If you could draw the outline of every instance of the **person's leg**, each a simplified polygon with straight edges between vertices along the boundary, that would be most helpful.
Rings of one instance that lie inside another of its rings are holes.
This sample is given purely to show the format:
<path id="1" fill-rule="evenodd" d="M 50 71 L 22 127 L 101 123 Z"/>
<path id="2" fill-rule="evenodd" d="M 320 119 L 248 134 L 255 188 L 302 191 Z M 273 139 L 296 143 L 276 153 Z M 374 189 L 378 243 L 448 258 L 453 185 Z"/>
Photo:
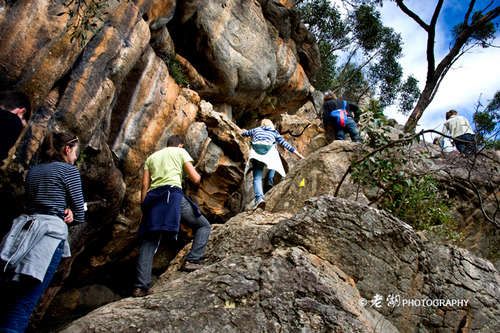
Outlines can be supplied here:
<path id="1" fill-rule="evenodd" d="M 260 162 L 253 160 L 252 161 L 253 182 L 254 188 L 255 200 L 256 204 L 259 200 L 264 198 L 262 179 L 264 165 Z"/>
<path id="2" fill-rule="evenodd" d="M 465 151 L 465 143 L 457 140 L 454 140 L 454 145 L 455 143 L 456 148 L 459 152 L 463 154 Z"/>
<path id="3" fill-rule="evenodd" d="M 270 169 L 268 170 L 267 179 L 267 183 L 269 187 L 270 188 L 274 186 L 274 178 L 276 170 Z"/>
<path id="4" fill-rule="evenodd" d="M 49 285 L 61 261 L 64 250 L 64 241 L 61 241 L 60 245 L 56 248 L 43 280 L 41 283 L 33 281 L 27 281 L 19 282 L 17 287 L 13 288 L 7 297 L 1 302 L 9 303 L 7 311 L 0 314 L 0 332 L 24 332 L 29 324 L 29 320 L 41 297 Z"/>
<path id="5" fill-rule="evenodd" d="M 136 282 L 134 286 L 143 290 L 147 290 L 150 288 L 152 280 L 152 274 L 153 258 L 159 246 L 161 239 L 161 232 L 151 232 L 153 233 L 148 233 L 143 236 L 139 250 L 139 255 L 137 260 L 136 269 Z"/>
<path id="6" fill-rule="evenodd" d="M 355 121 L 351 117 L 347 117 L 345 127 L 350 136 L 351 140 L 354 142 L 360 142 L 361 140 L 360 134 Z"/>
<path id="7" fill-rule="evenodd" d="M 476 152 L 475 137 L 473 134 L 467 133 L 457 137 L 457 139 L 458 139 L 462 140 L 461 145 L 461 152 L 466 155 L 472 155 Z"/>
<path id="8" fill-rule="evenodd" d="M 345 133 L 343 128 L 339 126 L 336 125 L 335 128 L 335 139 L 338 140 L 345 140 Z"/>
<path id="9" fill-rule="evenodd" d="M 205 252 L 205 248 L 207 244 L 211 230 L 211 226 L 208 220 L 202 215 L 196 216 L 192 205 L 187 199 L 183 197 L 181 204 L 181 221 L 191 228 L 194 233 L 194 237 L 192 247 L 186 258 L 187 262 L 193 262 L 195 263 L 201 261 Z"/>

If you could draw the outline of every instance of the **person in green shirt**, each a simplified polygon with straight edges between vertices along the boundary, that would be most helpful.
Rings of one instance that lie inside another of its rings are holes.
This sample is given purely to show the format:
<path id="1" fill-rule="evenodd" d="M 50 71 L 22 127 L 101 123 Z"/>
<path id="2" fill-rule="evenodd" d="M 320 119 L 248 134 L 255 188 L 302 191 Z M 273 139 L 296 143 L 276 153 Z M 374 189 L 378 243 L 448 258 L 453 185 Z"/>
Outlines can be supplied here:
<path id="1" fill-rule="evenodd" d="M 201 177 L 192 164 L 193 160 L 189 154 L 183 147 L 182 137 L 174 135 L 167 140 L 167 147 L 155 152 L 146 159 L 144 169 L 141 193 L 141 206 L 143 217 L 139 232 L 141 241 L 136 269 L 136 281 L 132 295 L 138 297 L 147 295 L 151 284 L 151 276 L 153 257 L 160 243 L 162 237 L 176 238 L 181 221 L 194 230 L 194 236 L 193 245 L 182 268 L 186 271 L 192 271 L 202 267 L 201 263 L 211 230 L 210 223 L 200 212 L 197 206 L 185 196 L 182 190 L 182 177 L 184 172 L 194 184 L 200 184 Z"/>

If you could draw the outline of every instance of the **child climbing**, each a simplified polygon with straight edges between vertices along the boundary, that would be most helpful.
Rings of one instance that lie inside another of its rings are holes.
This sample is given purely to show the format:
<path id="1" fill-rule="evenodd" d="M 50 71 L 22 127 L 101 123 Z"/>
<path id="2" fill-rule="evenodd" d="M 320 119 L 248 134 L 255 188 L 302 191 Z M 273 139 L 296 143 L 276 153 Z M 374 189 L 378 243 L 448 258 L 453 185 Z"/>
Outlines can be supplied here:
<path id="1" fill-rule="evenodd" d="M 273 179 L 276 171 L 283 177 L 286 175 L 276 146 L 276 142 L 292 153 L 303 159 L 304 157 L 275 130 L 274 125 L 270 119 L 262 119 L 261 126 L 248 130 L 242 130 L 241 135 L 251 137 L 251 148 L 247 165 L 247 169 L 251 166 L 253 174 L 253 183 L 255 198 L 255 208 L 265 208 L 265 201 L 263 189 L 263 176 L 264 166 L 268 167 L 267 182 L 268 187 L 273 187 Z"/>

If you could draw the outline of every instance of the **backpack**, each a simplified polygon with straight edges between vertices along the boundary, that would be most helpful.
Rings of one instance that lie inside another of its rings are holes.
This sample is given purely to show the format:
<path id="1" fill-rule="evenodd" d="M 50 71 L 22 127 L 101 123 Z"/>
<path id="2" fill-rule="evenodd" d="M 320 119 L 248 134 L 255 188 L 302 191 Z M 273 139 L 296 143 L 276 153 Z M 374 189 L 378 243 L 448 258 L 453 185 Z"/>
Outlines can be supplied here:
<path id="1" fill-rule="evenodd" d="M 343 108 L 330 111 L 329 116 L 332 117 L 336 125 L 337 126 L 342 128 L 345 127 L 345 122 L 346 124 L 348 114 L 347 109 L 347 103 L 344 99 L 342 102 L 342 107 Z"/>
<path id="2" fill-rule="evenodd" d="M 252 143 L 252 147 L 257 154 L 261 155 L 265 155 L 273 146 L 273 145 L 260 144 L 256 144 Z"/>

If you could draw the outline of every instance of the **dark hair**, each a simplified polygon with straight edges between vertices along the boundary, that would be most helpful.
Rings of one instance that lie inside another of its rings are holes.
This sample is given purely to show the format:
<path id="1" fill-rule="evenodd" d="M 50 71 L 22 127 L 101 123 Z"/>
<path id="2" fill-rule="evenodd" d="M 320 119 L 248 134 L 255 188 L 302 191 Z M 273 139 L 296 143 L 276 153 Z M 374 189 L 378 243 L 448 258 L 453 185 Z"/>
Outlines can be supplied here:
<path id="1" fill-rule="evenodd" d="M 451 116 L 459 114 L 458 113 L 458 112 L 452 109 L 453 110 L 448 110 L 450 111 L 446 112 L 446 120 L 448 120 Z"/>
<path id="2" fill-rule="evenodd" d="M 172 135 L 174 136 L 170 136 L 167 141 L 167 147 L 176 147 L 180 145 L 180 144 L 184 144 L 184 141 L 182 137 L 178 135 Z"/>
<path id="3" fill-rule="evenodd" d="M 41 160 L 44 162 L 63 161 L 63 151 L 66 146 L 73 147 L 78 144 L 79 140 L 77 136 L 64 132 L 50 132 L 46 136 L 41 148 Z"/>
<path id="4" fill-rule="evenodd" d="M 29 120 L 31 113 L 31 103 L 27 95 L 24 94 L 24 93 L 12 90 L 8 90 L 4 91 L 0 91 L 0 106 L 4 107 L 9 111 L 13 110 L 17 108 L 23 108 L 27 111 L 23 114 L 24 119 Z"/>

